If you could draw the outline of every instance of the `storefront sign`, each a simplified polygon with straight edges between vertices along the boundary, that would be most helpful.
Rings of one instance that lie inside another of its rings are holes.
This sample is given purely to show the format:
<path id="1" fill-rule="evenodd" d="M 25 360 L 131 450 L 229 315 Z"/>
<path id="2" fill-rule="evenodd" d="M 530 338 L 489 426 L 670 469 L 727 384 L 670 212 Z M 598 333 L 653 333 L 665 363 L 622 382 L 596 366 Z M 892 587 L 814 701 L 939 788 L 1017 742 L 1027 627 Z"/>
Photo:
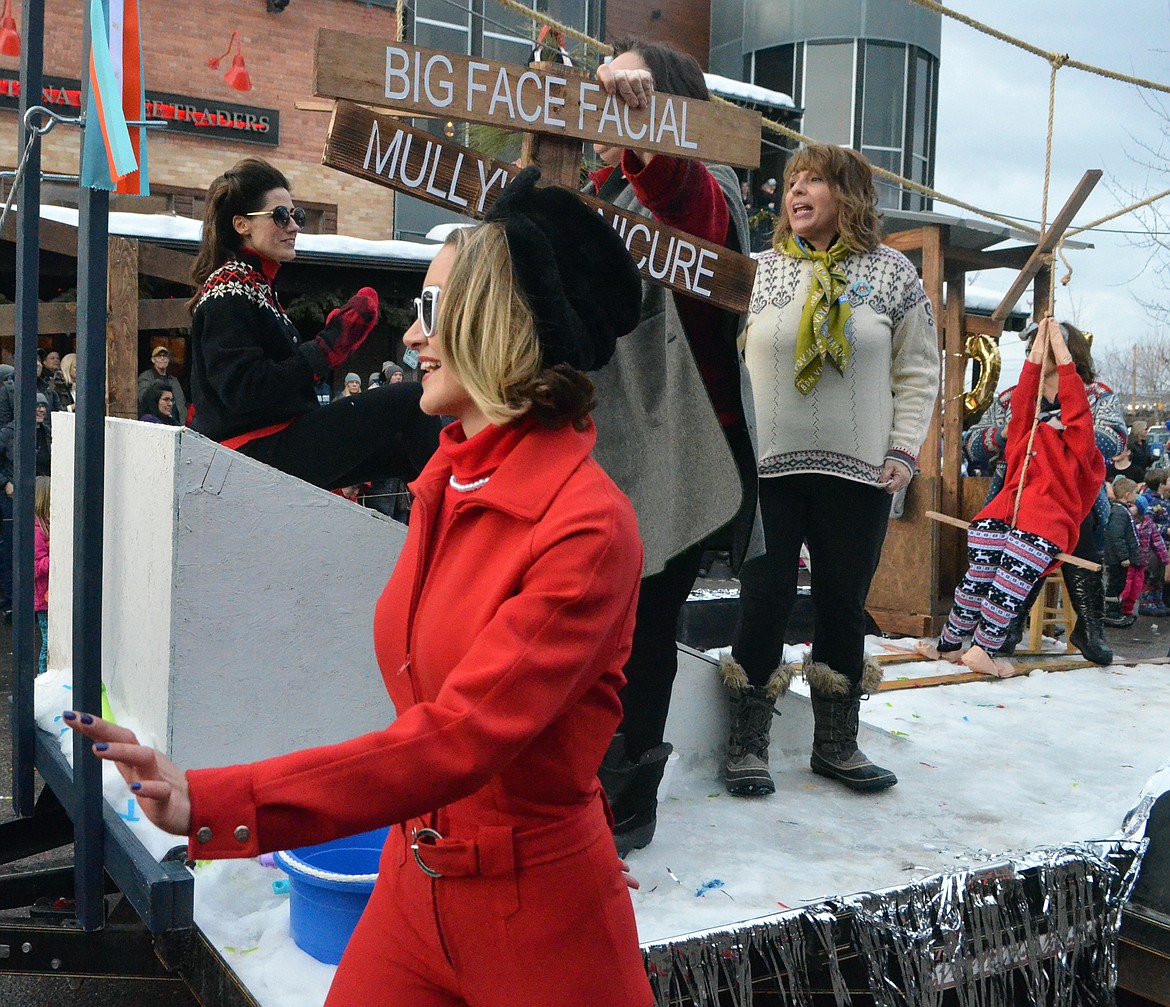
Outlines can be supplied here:
<path id="1" fill-rule="evenodd" d="M 275 146 L 279 144 L 279 110 L 260 108 L 148 90 L 145 97 L 146 118 L 166 120 L 167 132 Z M 45 78 L 42 100 L 45 105 L 72 116 L 80 114 L 80 84 L 75 80 Z M 18 109 L 21 85 L 17 72 L 0 71 L 0 109 Z"/>
<path id="2" fill-rule="evenodd" d="M 745 167 L 758 167 L 760 156 L 761 117 L 758 112 L 655 92 L 647 109 L 633 110 L 592 79 L 548 69 L 478 59 L 326 29 L 318 30 L 315 65 L 315 93 L 320 96 L 345 99 L 417 113 L 654 152 Z"/>
<path id="3" fill-rule="evenodd" d="M 517 171 L 514 166 L 408 126 L 398 118 L 345 101 L 338 101 L 332 117 L 322 161 L 328 166 L 474 218 L 482 218 Z M 755 262 L 751 258 L 658 223 L 649 218 L 618 209 L 601 200 L 577 194 L 620 234 L 645 279 L 741 313 L 747 308 L 755 274 Z"/>

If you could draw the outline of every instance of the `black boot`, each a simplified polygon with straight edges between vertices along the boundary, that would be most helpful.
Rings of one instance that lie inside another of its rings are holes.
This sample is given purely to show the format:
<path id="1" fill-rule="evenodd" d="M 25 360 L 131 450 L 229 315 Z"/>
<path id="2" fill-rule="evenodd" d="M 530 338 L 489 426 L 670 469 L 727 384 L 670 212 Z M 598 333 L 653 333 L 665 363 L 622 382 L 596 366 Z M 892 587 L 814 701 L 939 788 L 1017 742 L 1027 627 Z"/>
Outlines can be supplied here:
<path id="1" fill-rule="evenodd" d="M 1069 642 L 1080 651 L 1082 655 L 1094 664 L 1108 666 L 1112 661 L 1114 652 L 1106 645 L 1103 635 L 1105 608 L 1104 586 L 1101 573 L 1066 564 L 1063 570 L 1064 582 L 1077 617 Z"/>
<path id="2" fill-rule="evenodd" d="M 669 743 L 663 743 L 642 754 L 636 763 L 631 761 L 626 754 L 624 736 L 619 733 L 614 738 L 597 773 L 614 816 L 614 840 L 619 855 L 623 857 L 632 850 L 646 847 L 652 840 L 656 826 L 657 792 L 668 758 L 673 750 Z"/>
<path id="3" fill-rule="evenodd" d="M 811 690 L 810 696 L 814 713 L 814 738 L 810 766 L 813 772 L 839 781 L 854 790 L 863 792 L 885 790 L 898 782 L 895 774 L 872 763 L 857 747 L 861 692 L 854 691 L 841 695 L 831 695 Z"/>
<path id="4" fill-rule="evenodd" d="M 719 669 L 722 682 L 730 693 L 731 725 L 724 769 L 725 784 L 729 793 L 736 796 L 765 796 L 774 793 L 775 786 L 768 767 L 771 723 L 773 717 L 781 715 L 774 705 L 777 698 L 787 690 L 792 671 L 782 666 L 774 671 L 765 686 L 750 686 L 745 670 L 729 654 L 721 658 Z"/>

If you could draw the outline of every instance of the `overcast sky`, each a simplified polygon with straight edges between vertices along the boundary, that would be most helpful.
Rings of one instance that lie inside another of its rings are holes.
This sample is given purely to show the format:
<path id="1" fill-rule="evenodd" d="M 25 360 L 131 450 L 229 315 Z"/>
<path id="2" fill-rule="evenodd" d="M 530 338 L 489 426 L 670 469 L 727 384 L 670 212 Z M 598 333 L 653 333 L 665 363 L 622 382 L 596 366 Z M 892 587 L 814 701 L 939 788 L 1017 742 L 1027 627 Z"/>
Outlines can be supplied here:
<path id="1" fill-rule="evenodd" d="M 1048 62 L 944 17 L 939 98 L 936 188 L 973 204 L 1015 217 L 1039 219 L 1042 205 L 1049 73 Z M 1164 123 L 1158 110 L 1170 107 L 1170 95 L 1147 91 L 1145 102 L 1134 86 L 1065 67 L 1058 75 L 1049 219 L 1061 208 L 1085 170 L 1099 167 L 1105 175 L 1075 221 L 1079 226 L 1131 203 L 1130 191 L 1146 196 L 1170 187 L 1170 160 L 1165 171 L 1150 171 L 1137 163 L 1142 139 L 1157 146 Z M 1019 39 L 1100 67 L 1170 84 L 1170 0 L 952 0 L 950 6 Z M 1057 315 L 1094 332 L 1099 345 L 1128 345 L 1159 328 L 1134 298 L 1170 300 L 1170 291 L 1160 292 L 1145 250 L 1134 246 L 1137 237 L 1096 232 L 1081 236 L 1095 244 L 1095 249 L 1067 254 L 1075 272 L 1069 288 L 1058 288 Z M 981 273 L 974 282 L 1002 293 L 1013 278 L 1008 270 Z M 1114 229 L 1140 229 L 1132 214 L 1103 226 Z M 940 212 L 967 215 L 965 211 L 936 204 Z"/>

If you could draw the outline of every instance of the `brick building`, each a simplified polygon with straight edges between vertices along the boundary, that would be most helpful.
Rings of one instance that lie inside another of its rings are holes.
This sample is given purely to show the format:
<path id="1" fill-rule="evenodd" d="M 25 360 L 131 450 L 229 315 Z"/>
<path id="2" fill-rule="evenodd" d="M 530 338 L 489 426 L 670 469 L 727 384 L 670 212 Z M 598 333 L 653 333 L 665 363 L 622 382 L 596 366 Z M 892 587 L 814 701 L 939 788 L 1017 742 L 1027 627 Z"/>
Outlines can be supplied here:
<path id="1" fill-rule="evenodd" d="M 264 0 L 245 0 L 210 11 L 167 0 L 142 4 L 142 30 L 148 99 L 159 99 L 149 112 L 172 120 L 173 128 L 148 134 L 151 199 L 114 199 L 111 208 L 199 216 L 207 183 L 241 157 L 255 155 L 273 160 L 288 176 L 297 200 L 310 211 L 309 231 L 386 238 L 392 225 L 393 199 L 391 193 L 319 165 L 329 114 L 296 107 L 312 100 L 313 54 L 316 29 L 327 26 L 388 38 L 397 36 L 394 7 L 343 0 L 293 0 L 281 13 L 268 13 Z M 82 4 L 74 0 L 47 0 L 45 42 L 46 99 L 63 114 L 74 115 L 82 48 Z M 17 159 L 16 85 L 19 59 L 0 56 L 0 135 L 8 138 L 0 147 L 0 160 L 10 169 Z M 43 170 L 48 173 L 77 174 L 81 131 L 61 126 L 44 139 Z M 214 71 L 207 62 L 224 51 L 236 30 L 253 90 L 234 91 L 225 80 L 231 56 Z M 70 203 L 70 187 L 47 183 L 44 201 Z M 17 24 L 23 28 L 21 2 L 16 0 Z"/>

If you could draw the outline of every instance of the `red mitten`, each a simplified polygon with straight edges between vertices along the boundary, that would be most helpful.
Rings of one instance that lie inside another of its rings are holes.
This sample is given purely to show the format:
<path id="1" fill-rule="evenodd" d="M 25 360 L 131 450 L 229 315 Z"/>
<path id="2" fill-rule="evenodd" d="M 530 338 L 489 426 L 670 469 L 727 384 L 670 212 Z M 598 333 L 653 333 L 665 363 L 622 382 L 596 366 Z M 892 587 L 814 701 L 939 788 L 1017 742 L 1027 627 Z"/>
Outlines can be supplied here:
<path id="1" fill-rule="evenodd" d="M 364 287 L 343 306 L 330 312 L 324 329 L 314 340 L 325 354 L 330 368 L 336 368 L 358 349 L 368 336 L 377 319 L 379 303 L 378 293 L 370 287 Z"/>

